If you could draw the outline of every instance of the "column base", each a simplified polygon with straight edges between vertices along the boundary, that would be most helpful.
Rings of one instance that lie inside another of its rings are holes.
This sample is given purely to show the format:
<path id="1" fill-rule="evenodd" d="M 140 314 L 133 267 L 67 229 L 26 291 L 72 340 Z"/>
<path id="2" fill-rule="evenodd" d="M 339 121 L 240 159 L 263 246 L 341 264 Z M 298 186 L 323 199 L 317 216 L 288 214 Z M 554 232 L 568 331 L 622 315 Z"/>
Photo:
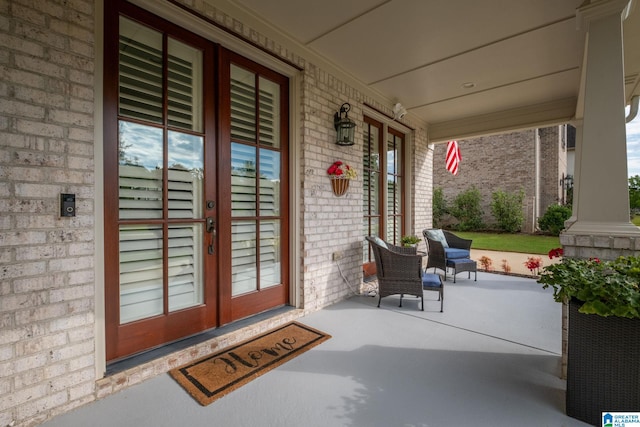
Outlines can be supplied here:
<path id="1" fill-rule="evenodd" d="M 640 237 L 640 227 L 636 226 L 630 222 L 605 222 L 583 221 L 577 220 L 569 224 L 569 221 L 567 221 L 565 230 L 562 234 L 577 235 L 598 235 L 615 236 Z"/>

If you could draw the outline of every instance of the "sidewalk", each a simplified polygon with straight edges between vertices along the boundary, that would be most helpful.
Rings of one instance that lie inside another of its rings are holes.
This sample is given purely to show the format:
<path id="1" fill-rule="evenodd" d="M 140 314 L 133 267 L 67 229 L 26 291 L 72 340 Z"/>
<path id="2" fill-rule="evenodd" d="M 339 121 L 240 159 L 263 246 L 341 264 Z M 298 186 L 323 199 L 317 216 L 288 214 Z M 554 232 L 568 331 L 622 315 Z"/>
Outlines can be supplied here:
<path id="1" fill-rule="evenodd" d="M 501 273 L 505 272 L 503 265 L 506 263 L 511 269 L 510 273 L 520 275 L 527 276 L 535 278 L 536 276 L 532 275 L 531 271 L 526 268 L 524 264 L 529 257 L 539 257 L 542 261 L 542 267 L 560 262 L 560 258 L 549 259 L 548 255 L 542 255 L 522 253 L 471 249 L 471 258 L 478 262 L 478 269 L 483 269 L 483 268 L 479 261 L 482 256 L 485 256 L 491 259 L 493 271 Z"/>

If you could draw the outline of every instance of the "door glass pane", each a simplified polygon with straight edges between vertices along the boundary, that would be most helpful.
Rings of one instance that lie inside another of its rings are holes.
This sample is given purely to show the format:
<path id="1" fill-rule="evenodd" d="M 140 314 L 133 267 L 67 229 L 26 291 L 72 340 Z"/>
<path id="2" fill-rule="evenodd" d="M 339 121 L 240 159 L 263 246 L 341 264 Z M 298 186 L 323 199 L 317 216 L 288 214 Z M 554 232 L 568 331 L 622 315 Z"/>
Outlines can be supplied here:
<path id="1" fill-rule="evenodd" d="M 397 216 L 401 213 L 401 195 L 400 191 L 401 187 L 401 182 L 400 177 L 389 174 L 387 177 L 387 237 L 389 242 L 395 244 L 399 244 L 401 229 L 399 225 L 400 221 Z"/>
<path id="2" fill-rule="evenodd" d="M 203 116 L 202 109 L 202 55 L 201 51 L 169 37 L 168 42 L 168 119 L 169 125 L 191 130 L 201 132 Z"/>
<path id="3" fill-rule="evenodd" d="M 121 121 L 119 125 L 119 213 L 120 219 L 151 219 L 162 218 L 162 172 L 163 166 L 162 129 L 144 125 Z"/>
<path id="4" fill-rule="evenodd" d="M 259 179 L 260 191 L 260 215 L 265 216 L 276 216 L 280 214 L 280 153 L 270 150 L 264 149 L 260 149 L 260 175 Z"/>
<path id="5" fill-rule="evenodd" d="M 262 221 L 260 224 L 260 287 L 261 289 L 281 284 L 281 248 L 280 244 L 281 240 L 280 221 L 275 220 L 273 221 Z"/>
<path id="6" fill-rule="evenodd" d="M 256 148 L 251 146 L 237 143 L 231 143 L 231 183 L 232 215 L 236 217 L 241 216 L 255 216 L 257 208 L 256 185 Z"/>
<path id="7" fill-rule="evenodd" d="M 120 16 L 119 73 L 119 115 L 157 123 L 162 123 L 162 55 L 162 34 Z"/>
<path id="8" fill-rule="evenodd" d="M 256 142 L 256 99 L 255 74 L 251 72 L 232 64 L 231 67 L 231 137 L 234 139 Z"/>
<path id="9" fill-rule="evenodd" d="M 369 170 L 380 171 L 380 160 L 378 143 L 379 139 L 379 129 L 371 126 L 367 126 L 365 133 L 365 141 L 368 141 L 369 147 L 365 146 L 363 160 L 364 164 L 364 168 Z"/>
<path id="10" fill-rule="evenodd" d="M 379 173 L 368 171 L 370 172 L 364 174 L 363 179 L 363 206 L 365 214 L 378 215 L 379 211 L 380 190 L 379 183 Z"/>
<path id="11" fill-rule="evenodd" d="M 363 231 L 363 236 L 381 236 L 380 231 L 380 226 L 379 217 L 369 217 L 364 219 L 363 226 L 364 230 Z M 363 253 L 364 257 L 363 262 L 373 262 L 374 260 L 373 254 L 371 251 L 369 243 L 365 239 L 364 244 L 365 244 Z"/>
<path id="12" fill-rule="evenodd" d="M 136 226 L 120 226 L 119 238 L 120 253 L 119 257 L 120 275 L 120 323 L 122 324 L 163 313 L 163 280 L 162 247 L 163 235 L 161 226 L 134 225 Z"/>
<path id="13" fill-rule="evenodd" d="M 280 86 L 273 82 L 262 77 L 259 78 L 260 97 L 259 109 L 260 125 L 260 144 L 278 148 L 280 144 Z"/>
<path id="14" fill-rule="evenodd" d="M 203 156 L 203 141 L 202 137 L 173 131 L 169 131 L 168 146 L 168 160 L 169 164 L 168 177 L 168 200 L 169 218 L 202 218 L 203 170 L 204 165 Z"/>
<path id="15" fill-rule="evenodd" d="M 256 245 L 257 231 L 255 221 L 234 221 L 232 225 L 232 295 L 235 296 L 245 293 L 257 290 L 257 250 Z"/>
<path id="16" fill-rule="evenodd" d="M 203 233 L 202 224 L 191 224 L 187 225 L 171 225 L 168 230 L 168 268 L 169 312 L 198 305 L 203 303 L 203 275 L 200 267 L 202 263 L 202 250 L 203 244 L 202 239 Z"/>

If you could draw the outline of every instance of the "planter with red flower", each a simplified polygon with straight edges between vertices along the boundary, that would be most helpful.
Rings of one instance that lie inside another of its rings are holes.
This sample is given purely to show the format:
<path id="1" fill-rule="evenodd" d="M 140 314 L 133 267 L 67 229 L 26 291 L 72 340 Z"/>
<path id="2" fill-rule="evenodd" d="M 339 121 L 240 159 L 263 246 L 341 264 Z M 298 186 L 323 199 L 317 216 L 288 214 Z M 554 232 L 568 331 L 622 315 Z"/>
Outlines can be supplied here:
<path id="1" fill-rule="evenodd" d="M 563 258 L 561 263 L 545 266 L 538 281 L 544 288 L 553 287 L 555 301 L 568 303 L 569 309 L 568 332 L 566 411 L 568 415 L 595 425 L 600 425 L 602 412 L 625 410 L 640 410 L 640 257 L 624 256 L 612 261 L 602 261 L 596 258 L 586 259 Z M 562 256 L 562 249 L 554 249 L 549 254 L 550 258 Z"/>
<path id="2" fill-rule="evenodd" d="M 345 195 L 349 187 L 349 181 L 357 177 L 356 171 L 349 165 L 339 160 L 337 160 L 326 170 L 331 180 L 332 189 L 334 194 L 339 197 Z"/>

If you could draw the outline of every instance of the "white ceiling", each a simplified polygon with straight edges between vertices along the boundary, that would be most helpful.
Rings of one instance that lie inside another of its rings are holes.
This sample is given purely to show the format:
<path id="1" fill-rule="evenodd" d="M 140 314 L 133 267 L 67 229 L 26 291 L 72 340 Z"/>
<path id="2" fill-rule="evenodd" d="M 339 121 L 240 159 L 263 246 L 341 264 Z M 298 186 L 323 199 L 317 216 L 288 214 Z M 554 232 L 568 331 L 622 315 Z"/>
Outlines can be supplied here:
<path id="1" fill-rule="evenodd" d="M 234 0 L 244 11 L 302 47 L 320 56 L 376 92 L 389 103 L 390 110 L 395 102 L 401 102 L 414 118 L 429 124 L 431 139 L 438 140 L 567 121 L 577 113 L 585 37 L 584 31 L 577 29 L 576 9 L 584 0 Z M 640 7 L 635 7 L 624 24 L 626 97 L 628 102 L 633 93 L 640 94 Z M 464 88 L 463 83 L 473 83 L 473 88 Z"/>

